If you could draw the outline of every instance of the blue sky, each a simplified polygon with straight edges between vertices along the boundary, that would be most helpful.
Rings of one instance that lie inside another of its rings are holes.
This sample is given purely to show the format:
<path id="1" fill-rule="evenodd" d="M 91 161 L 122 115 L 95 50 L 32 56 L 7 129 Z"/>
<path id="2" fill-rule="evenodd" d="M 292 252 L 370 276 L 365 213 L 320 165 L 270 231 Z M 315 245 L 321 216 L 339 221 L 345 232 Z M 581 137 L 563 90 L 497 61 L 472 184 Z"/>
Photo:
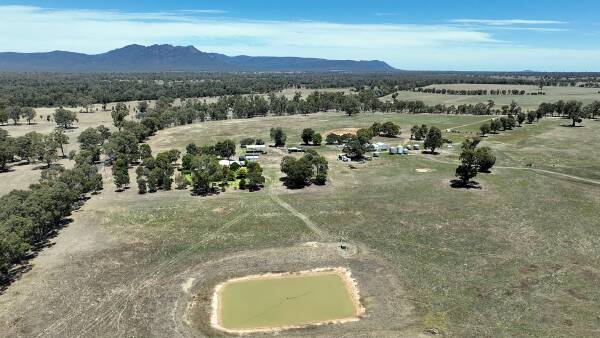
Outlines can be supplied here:
<path id="1" fill-rule="evenodd" d="M 376 1 L 311 1 L 170 1 L 0 1 L 0 51 L 33 52 L 59 50 L 98 53 L 133 43 L 145 44 L 164 43 L 196 46 L 199 50 L 237 55 L 303 56 L 348 59 L 380 59 L 398 68 L 416 70 L 489 70 L 600 71 L 600 1 L 585 0 L 573 1 L 530 0 L 478 1 Z"/>

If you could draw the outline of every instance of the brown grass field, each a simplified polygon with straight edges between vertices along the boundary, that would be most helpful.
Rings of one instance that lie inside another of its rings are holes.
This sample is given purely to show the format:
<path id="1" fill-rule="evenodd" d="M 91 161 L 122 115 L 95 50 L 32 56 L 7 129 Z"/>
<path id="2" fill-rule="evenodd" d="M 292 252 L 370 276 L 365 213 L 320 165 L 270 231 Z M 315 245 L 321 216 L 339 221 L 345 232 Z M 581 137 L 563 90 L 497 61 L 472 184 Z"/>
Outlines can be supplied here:
<path id="1" fill-rule="evenodd" d="M 0 336 L 5 337 L 179 337 L 222 336 L 210 326 L 210 301 L 215 285 L 231 278 L 271 272 L 300 271 L 329 266 L 348 267 L 359 284 L 365 315 L 360 321 L 281 332 L 280 337 L 420 337 L 432 329 L 452 337 L 565 336 L 592 337 L 599 336 L 600 315 L 600 223 L 597 213 L 600 200 L 600 150 L 594 146 L 600 127 L 599 121 L 585 120 L 581 128 L 566 128 L 562 119 L 548 119 L 485 138 L 483 144 L 492 147 L 499 159 L 492 173 L 477 176 L 481 189 L 454 189 L 449 186 L 457 164 L 459 146 L 443 148 L 437 156 L 416 152 L 406 156 L 383 156 L 353 167 L 335 159 L 342 150 L 335 146 L 313 147 L 329 159 L 328 185 L 289 191 L 281 184 L 279 165 L 284 152 L 272 149 L 261 160 L 267 179 L 266 188 L 254 193 L 233 190 L 211 197 L 193 197 L 189 191 L 164 191 L 138 196 L 135 187 L 116 193 L 109 170 L 103 171 L 105 189 L 72 215 L 72 221 L 26 267 L 28 271 L 0 294 Z M 300 131 L 309 126 L 320 132 L 369 126 L 374 122 L 394 121 L 402 126 L 402 135 L 395 139 L 377 139 L 394 144 L 407 143 L 411 125 L 424 123 L 458 131 L 446 134 L 458 142 L 473 135 L 486 116 L 363 114 L 350 118 L 338 113 L 320 113 L 308 116 L 277 117 L 206 122 L 162 130 L 148 141 L 154 153 L 172 148 L 183 149 L 188 143 L 207 144 L 228 138 L 261 137 L 267 141 L 270 127 L 282 126 L 288 134 L 288 145 L 300 145 Z M 36 171 L 19 170 L 0 174 L 3 190 L 8 182 L 35 180 Z M 107 120 L 105 113 L 83 114 L 74 135 L 84 128 Z M 348 250 L 341 250 L 338 243 L 347 243 Z"/>

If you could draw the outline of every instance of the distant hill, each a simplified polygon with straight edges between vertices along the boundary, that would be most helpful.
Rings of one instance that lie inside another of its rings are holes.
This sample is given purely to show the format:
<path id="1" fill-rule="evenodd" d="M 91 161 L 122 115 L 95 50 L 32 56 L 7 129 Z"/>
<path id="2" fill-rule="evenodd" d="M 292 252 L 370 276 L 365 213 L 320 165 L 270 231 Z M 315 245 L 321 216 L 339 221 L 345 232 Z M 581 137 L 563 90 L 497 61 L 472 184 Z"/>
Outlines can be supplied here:
<path id="1" fill-rule="evenodd" d="M 274 57 L 230 56 L 214 53 L 205 53 L 192 46 L 183 46 L 161 45 L 143 46 L 133 44 L 101 54 L 90 55 L 79 53 L 60 51 L 56 51 L 44 53 L 20 53 L 8 52 L 0 53 L 0 71 L 74 72 L 159 72 L 182 71 L 239 72 L 327 72 L 332 71 L 355 72 L 373 72 L 392 71 L 396 70 L 384 62 L 380 61 L 331 60 L 315 58 L 287 57 Z"/>

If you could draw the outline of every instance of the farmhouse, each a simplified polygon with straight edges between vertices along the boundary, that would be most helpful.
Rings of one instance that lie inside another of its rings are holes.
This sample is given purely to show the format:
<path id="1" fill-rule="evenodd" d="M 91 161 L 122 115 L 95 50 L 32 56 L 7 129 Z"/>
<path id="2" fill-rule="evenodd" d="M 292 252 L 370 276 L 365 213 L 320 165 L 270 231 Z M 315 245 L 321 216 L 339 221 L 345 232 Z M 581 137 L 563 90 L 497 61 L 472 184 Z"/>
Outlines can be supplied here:
<path id="1" fill-rule="evenodd" d="M 388 144 L 381 142 L 377 142 L 372 145 L 375 152 L 380 152 L 389 151 L 390 147 Z"/>
<path id="2" fill-rule="evenodd" d="M 219 165 L 224 166 L 229 166 L 235 163 L 241 165 L 240 161 L 231 160 L 223 159 L 224 160 L 219 160 Z"/>

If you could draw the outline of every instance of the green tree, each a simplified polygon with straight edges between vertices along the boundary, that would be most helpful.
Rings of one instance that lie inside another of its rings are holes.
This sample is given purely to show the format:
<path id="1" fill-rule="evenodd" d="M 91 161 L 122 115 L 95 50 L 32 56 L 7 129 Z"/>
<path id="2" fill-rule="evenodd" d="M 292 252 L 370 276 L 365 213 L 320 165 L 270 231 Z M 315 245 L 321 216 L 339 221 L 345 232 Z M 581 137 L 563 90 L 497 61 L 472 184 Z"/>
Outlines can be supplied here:
<path id="1" fill-rule="evenodd" d="M 313 145 L 317 145 L 315 146 L 321 145 L 322 142 L 322 138 L 321 134 L 317 133 L 314 133 L 313 138 L 312 136 L 312 141 Z"/>
<path id="2" fill-rule="evenodd" d="M 400 126 L 391 122 L 385 122 L 381 127 L 380 133 L 387 137 L 395 137 L 399 135 L 400 133 Z"/>
<path id="3" fill-rule="evenodd" d="M 61 108 L 56 109 L 54 115 L 54 120 L 56 124 L 64 129 L 68 129 L 72 127 L 72 125 L 76 122 L 78 122 L 78 119 L 76 113 L 65 109 L 61 107 Z"/>
<path id="4" fill-rule="evenodd" d="M 482 147 L 476 149 L 475 154 L 476 159 L 478 168 L 480 172 L 489 172 L 496 162 L 496 158 L 489 147 Z"/>
<path id="5" fill-rule="evenodd" d="M 487 122 L 480 126 L 480 131 L 483 137 L 491 132 L 491 124 Z"/>
<path id="6" fill-rule="evenodd" d="M 478 167 L 477 158 L 475 154 L 475 149 L 479 141 L 477 140 L 471 140 L 467 139 L 463 144 L 461 153 L 460 158 L 460 163 L 456 170 L 455 174 L 460 180 L 461 186 L 467 186 L 472 179 L 477 175 L 478 171 Z"/>
<path id="7" fill-rule="evenodd" d="M 8 117 L 8 118 L 13 120 L 13 124 L 16 125 L 17 125 L 21 117 L 21 107 L 15 106 L 10 106 L 5 109 L 6 114 Z"/>
<path id="8" fill-rule="evenodd" d="M 58 160 L 57 149 L 59 145 L 51 134 L 43 135 L 42 142 L 38 148 L 37 146 L 37 157 L 40 158 L 43 162 L 47 164 L 47 168 L 50 168 L 51 164 L 57 160 Z"/>
<path id="9" fill-rule="evenodd" d="M 431 150 L 429 151 L 433 154 L 435 154 L 435 150 L 443 145 L 443 140 L 442 133 L 440 129 L 436 127 L 431 127 L 428 132 L 424 142 L 424 147 Z"/>
<path id="10" fill-rule="evenodd" d="M 112 171 L 114 183 L 118 191 L 122 191 L 122 189 L 130 183 L 130 179 L 128 169 L 128 165 L 127 156 L 124 154 L 118 154 L 117 158 L 112 167 Z"/>
<path id="11" fill-rule="evenodd" d="M 355 95 L 347 95 L 349 96 L 345 96 L 345 98 L 342 103 L 341 110 L 345 112 L 349 117 L 353 116 L 359 113 L 360 111 L 360 102 Z"/>
<path id="12" fill-rule="evenodd" d="M 421 140 L 425 138 L 427 135 L 429 131 L 428 125 L 422 124 L 420 128 L 417 140 Z"/>
<path id="13" fill-rule="evenodd" d="M 104 150 L 107 155 L 111 158 L 113 158 L 120 154 L 125 156 L 129 164 L 139 159 L 139 144 L 138 140 L 134 134 L 128 131 L 122 130 L 124 131 L 119 131 L 112 134 L 104 145 Z"/>
<path id="14" fill-rule="evenodd" d="M 493 119 L 490 124 L 491 130 L 493 133 L 497 133 L 499 131 L 503 128 L 503 125 L 500 119 Z"/>
<path id="15" fill-rule="evenodd" d="M 229 159 L 233 156 L 235 155 L 236 149 L 236 145 L 234 141 L 228 139 L 221 142 L 219 142 L 215 145 L 215 149 L 218 154 L 223 158 Z"/>
<path id="16" fill-rule="evenodd" d="M 17 152 L 15 145 L 15 141 L 10 137 L 6 137 L 0 141 L 0 171 L 6 171 L 7 162 L 12 161 Z"/>
<path id="17" fill-rule="evenodd" d="M 147 175 L 147 186 L 148 192 L 153 193 L 157 191 L 159 187 L 160 174 L 160 170 L 155 167 L 152 167 L 154 168 L 148 170 Z"/>
<path id="18" fill-rule="evenodd" d="M 246 180 L 247 179 L 244 178 L 240 179 L 239 184 L 239 189 L 244 190 L 246 189 Z"/>
<path id="19" fill-rule="evenodd" d="M 247 188 L 251 191 L 255 191 L 259 189 L 263 185 L 265 181 L 265 177 L 263 175 L 263 170 L 258 163 L 252 162 L 247 165 L 248 172 L 247 177 Z"/>
<path id="20" fill-rule="evenodd" d="M 212 182 L 216 182 L 221 180 L 220 173 L 221 175 L 221 168 L 216 157 L 209 155 L 201 155 L 194 158 L 191 165 L 192 169 L 192 193 L 195 195 L 206 195 L 214 191 L 212 186 Z"/>
<path id="21" fill-rule="evenodd" d="M 563 114 L 567 117 L 572 120 L 572 127 L 576 127 L 576 123 L 581 123 L 584 116 L 585 115 L 583 110 L 582 109 L 582 102 L 580 101 L 576 101 L 572 100 L 565 103 L 563 110 Z"/>
<path id="22" fill-rule="evenodd" d="M 285 146 L 286 140 L 286 135 L 282 128 L 278 127 L 279 128 L 271 128 L 270 133 L 270 138 L 275 142 L 275 146 L 277 147 L 281 147 Z"/>
<path id="23" fill-rule="evenodd" d="M 512 130 L 517 124 L 515 116 L 513 114 L 509 114 L 506 119 L 506 124 L 505 129 L 507 129 Z"/>
<path id="24" fill-rule="evenodd" d="M 61 151 L 62 157 L 65 158 L 64 145 L 70 144 L 69 143 L 69 137 L 65 135 L 64 129 L 60 128 L 55 128 L 55 129 L 51 134 L 51 136 L 56 143 L 60 149 Z"/>
<path id="25" fill-rule="evenodd" d="M 138 193 L 141 194 L 145 194 L 147 191 L 147 181 L 146 177 L 148 173 L 148 169 L 140 165 L 136 169 L 136 180 L 138 187 Z"/>
<path id="26" fill-rule="evenodd" d="M 241 140 L 240 143 L 241 148 L 245 148 L 248 145 L 254 145 L 255 143 L 255 139 L 253 138 L 245 138 Z"/>
<path id="27" fill-rule="evenodd" d="M 31 122 L 36 116 L 36 112 L 33 108 L 29 107 L 26 107 L 21 109 L 21 116 L 27 120 L 28 124 L 31 124 Z"/>
<path id="28" fill-rule="evenodd" d="M 369 128 L 362 128 L 357 130 L 356 135 L 359 138 L 364 140 L 369 141 L 374 137 L 373 131 Z"/>
<path id="29" fill-rule="evenodd" d="M 8 273 L 10 267 L 21 259 L 30 249 L 30 245 L 25 240 L 25 235 L 21 229 L 32 226 L 32 223 L 30 219 L 16 216 L 11 216 L 10 218 L 0 223 L 0 277 L 3 275 Z M 27 223 L 27 225 L 17 224 L 18 223 Z"/>
<path id="30" fill-rule="evenodd" d="M 414 125 L 411 129 L 411 137 L 409 138 L 417 140 L 417 136 L 420 135 L 420 127 L 418 125 Z"/>
<path id="31" fill-rule="evenodd" d="M 104 141 L 108 139 L 111 135 L 111 133 L 109 129 L 103 125 L 98 125 L 100 126 L 96 127 L 97 131 L 99 132 L 101 136 Z"/>
<path id="32" fill-rule="evenodd" d="M 519 126 L 521 126 L 526 119 L 527 118 L 526 114 L 520 111 L 517 115 L 517 121 Z"/>
<path id="33" fill-rule="evenodd" d="M 143 160 L 147 158 L 152 157 L 152 151 L 149 145 L 147 144 L 141 144 L 139 147 L 140 158 Z"/>
<path id="34" fill-rule="evenodd" d="M 359 160 L 363 158 L 366 152 L 371 151 L 373 148 L 368 139 L 353 135 L 352 136 L 349 141 L 344 146 L 343 150 L 347 155 L 349 157 L 356 160 Z"/>
<path id="35" fill-rule="evenodd" d="M 305 157 L 309 158 L 314 168 L 315 176 L 314 180 L 315 184 L 319 185 L 323 185 L 326 183 L 328 171 L 328 163 L 325 157 L 322 156 L 313 151 L 314 152 L 307 152 Z"/>
<path id="36" fill-rule="evenodd" d="M 374 122 L 372 126 L 370 128 L 372 131 L 373 135 L 379 135 L 383 132 L 382 128 L 382 124 L 378 122 Z"/>
<path id="37" fill-rule="evenodd" d="M 102 145 L 103 141 L 104 141 L 100 132 L 95 128 L 89 127 L 82 132 L 77 138 L 77 140 L 80 144 L 80 149 L 84 150 L 88 150 L 92 149 L 97 148 Z"/>
<path id="38" fill-rule="evenodd" d="M 186 177 L 180 174 L 178 174 L 175 176 L 175 180 L 176 188 L 179 190 L 184 190 L 188 188 L 189 183 Z"/>
<path id="39" fill-rule="evenodd" d="M 126 118 L 129 114 L 129 110 L 126 105 L 122 103 L 118 103 L 114 109 L 111 113 L 111 116 L 113 120 L 113 125 L 118 128 L 119 132 L 122 128 Z"/>
<path id="40" fill-rule="evenodd" d="M 91 189 L 92 193 L 96 194 L 100 192 L 99 191 L 103 190 L 103 179 L 101 174 L 97 173 L 93 176 L 92 180 L 91 185 L 92 183 Z"/>
<path id="41" fill-rule="evenodd" d="M 531 111 L 527 113 L 527 121 L 530 125 L 531 124 L 536 120 L 537 114 L 535 111 Z"/>
<path id="42" fill-rule="evenodd" d="M 326 144 L 335 144 L 340 142 L 340 136 L 334 133 L 331 133 L 327 135 L 325 140 Z"/>
<path id="43" fill-rule="evenodd" d="M 308 145 L 312 140 L 313 137 L 315 133 L 313 129 L 311 128 L 304 128 L 301 135 L 301 139 L 303 140 L 304 144 Z"/>
<path id="44" fill-rule="evenodd" d="M 6 109 L 1 109 L 0 107 L 0 125 L 8 124 L 9 118 L 9 117 L 8 113 Z"/>
<path id="45" fill-rule="evenodd" d="M 281 163 L 280 168 L 283 173 L 286 174 L 286 182 L 288 186 L 292 187 L 299 188 L 303 187 L 308 184 L 314 173 L 314 168 L 309 158 L 305 156 L 299 159 L 297 159 L 291 156 L 284 156 Z"/>
<path id="46" fill-rule="evenodd" d="M 42 147 L 43 141 L 43 135 L 35 132 L 29 132 L 23 136 L 17 137 L 15 140 L 16 151 L 15 155 L 25 160 L 30 163 L 37 157 L 41 150 L 38 150 Z"/>

